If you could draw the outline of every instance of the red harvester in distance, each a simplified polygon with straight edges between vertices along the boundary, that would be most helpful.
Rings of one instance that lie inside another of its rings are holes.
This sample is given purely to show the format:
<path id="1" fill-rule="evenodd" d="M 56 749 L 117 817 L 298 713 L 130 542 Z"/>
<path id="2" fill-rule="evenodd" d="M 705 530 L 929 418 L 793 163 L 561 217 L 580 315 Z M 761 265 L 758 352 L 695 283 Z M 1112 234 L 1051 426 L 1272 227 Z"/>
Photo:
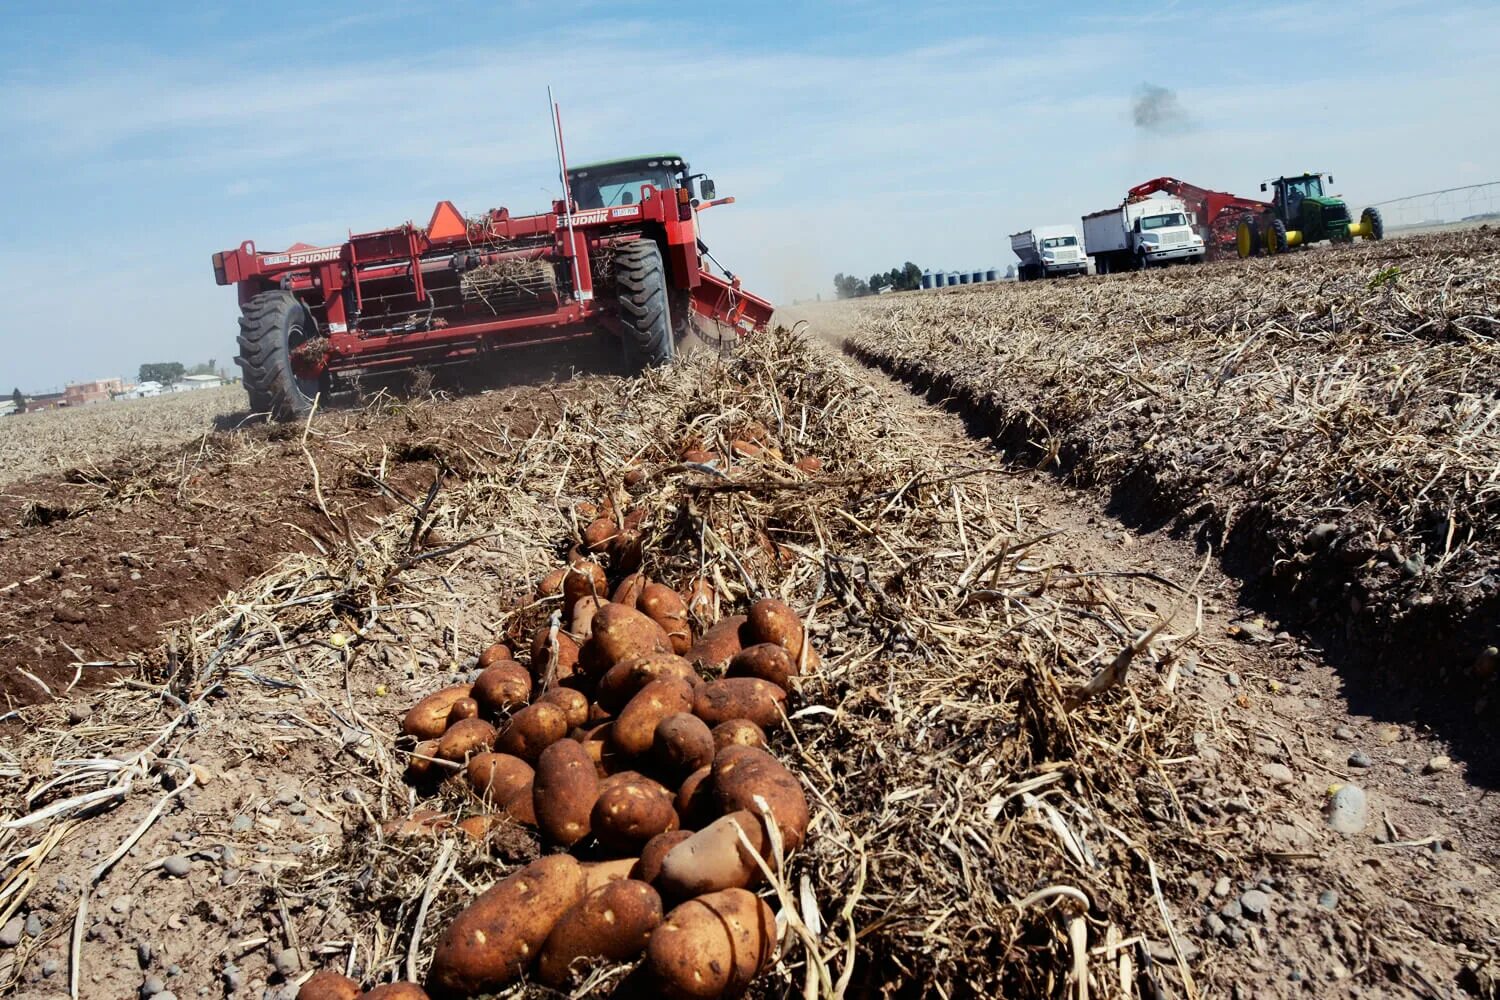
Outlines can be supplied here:
<path id="1" fill-rule="evenodd" d="M 1246 213 L 1258 216 L 1271 210 L 1270 204 L 1200 187 L 1175 178 L 1159 177 L 1136 186 L 1127 193 L 1127 201 L 1134 202 L 1146 199 L 1153 193 L 1162 192 L 1180 198 L 1196 216 L 1199 235 L 1203 236 L 1209 260 L 1236 255 L 1236 229 L 1241 216 Z"/>
<path id="2" fill-rule="evenodd" d="M 691 330 L 717 340 L 722 329 L 734 338 L 762 330 L 772 315 L 772 304 L 742 290 L 737 277 L 710 273 L 697 229 L 696 211 L 717 204 L 713 181 L 692 173 L 682 157 L 670 153 L 566 169 L 559 136 L 558 151 L 565 181 L 564 197 L 539 215 L 513 216 L 504 207 L 467 219 L 447 200 L 438 204 L 425 228 L 412 225 L 354 235 L 338 246 L 297 244 L 284 251 L 262 252 L 250 241 L 212 257 L 217 283 L 237 285 L 241 312 L 238 356 L 252 408 L 281 420 L 307 414 L 317 393 L 335 391 L 341 378 L 466 361 L 496 350 L 611 334 L 621 339 L 627 360 L 637 369 L 672 359 L 676 343 Z M 692 197 L 695 179 L 704 202 Z"/>

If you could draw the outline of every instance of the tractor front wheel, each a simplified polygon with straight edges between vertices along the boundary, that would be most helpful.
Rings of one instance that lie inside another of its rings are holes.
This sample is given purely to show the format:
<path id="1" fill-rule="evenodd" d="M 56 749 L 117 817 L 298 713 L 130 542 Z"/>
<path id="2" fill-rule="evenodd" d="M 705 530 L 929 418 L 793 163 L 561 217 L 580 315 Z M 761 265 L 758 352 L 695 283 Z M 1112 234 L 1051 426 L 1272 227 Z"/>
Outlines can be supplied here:
<path id="1" fill-rule="evenodd" d="M 1379 209 L 1374 207 L 1366 207 L 1363 211 L 1361 217 L 1361 226 L 1366 239 L 1378 241 L 1383 239 L 1384 234 L 1383 219 Z"/>
<path id="2" fill-rule="evenodd" d="M 314 348 L 318 335 L 315 321 L 304 304 L 287 291 L 275 290 L 259 293 L 243 305 L 238 338 L 240 353 L 236 360 L 240 366 L 252 409 L 258 412 L 268 412 L 275 420 L 287 420 L 305 416 L 309 412 L 320 389 L 321 378 L 298 355 Z"/>
<path id="3" fill-rule="evenodd" d="M 1241 219 L 1238 225 L 1236 235 L 1236 248 L 1239 259 L 1244 259 L 1259 255 L 1261 247 L 1261 237 L 1257 220 L 1252 216 L 1247 215 Z"/>
<path id="4" fill-rule="evenodd" d="M 676 353 L 665 269 L 658 245 L 648 238 L 620 245 L 614 257 L 615 278 L 620 320 L 625 329 L 625 354 L 630 368 L 637 370 L 670 362 Z"/>
<path id="5" fill-rule="evenodd" d="M 1265 234 L 1265 248 L 1267 253 L 1272 255 L 1286 252 L 1289 245 L 1287 227 L 1281 219 L 1273 219 Z"/>

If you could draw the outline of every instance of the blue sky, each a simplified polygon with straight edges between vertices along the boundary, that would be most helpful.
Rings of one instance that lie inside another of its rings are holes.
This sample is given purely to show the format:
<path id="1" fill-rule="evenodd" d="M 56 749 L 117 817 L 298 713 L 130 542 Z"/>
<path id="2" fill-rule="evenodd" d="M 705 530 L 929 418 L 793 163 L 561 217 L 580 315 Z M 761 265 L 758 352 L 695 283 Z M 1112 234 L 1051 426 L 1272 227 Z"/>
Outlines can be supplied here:
<path id="1" fill-rule="evenodd" d="M 213 284 L 208 256 L 250 238 L 264 249 L 426 218 L 443 197 L 470 213 L 503 204 L 518 212 L 542 209 L 556 191 L 544 87 L 556 88 L 574 161 L 662 149 L 681 151 L 739 203 L 704 215 L 704 236 L 718 257 L 773 300 L 828 294 L 834 271 L 865 274 L 910 260 L 935 269 L 1006 265 L 1010 231 L 1068 220 L 1118 201 L 1129 185 L 1164 173 L 1249 195 L 1264 176 L 1305 169 L 1332 170 L 1354 204 L 1500 177 L 1500 5 L 1484 2 L 1018 4 L 837 2 L 820 5 L 759 3 L 725 14 L 710 4 L 512 2 L 225 5 L 196 2 L 5 5 L 0 14 L 0 175 L 6 218 L 0 237 L 0 384 L 37 391 L 103 375 L 133 376 L 140 361 L 232 359 L 236 310 L 233 291 Z M 1147 84 L 1173 90 L 1179 112 L 1159 130 L 1137 128 L 1131 106 Z"/>

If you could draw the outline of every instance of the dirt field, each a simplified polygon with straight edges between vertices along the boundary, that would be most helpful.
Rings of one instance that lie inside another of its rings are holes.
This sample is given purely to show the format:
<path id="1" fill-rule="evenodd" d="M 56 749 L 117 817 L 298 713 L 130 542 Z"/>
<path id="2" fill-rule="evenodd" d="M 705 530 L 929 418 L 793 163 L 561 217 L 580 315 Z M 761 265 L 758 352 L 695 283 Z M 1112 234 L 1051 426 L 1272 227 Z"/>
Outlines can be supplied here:
<path id="1" fill-rule="evenodd" d="M 502 819 L 479 841 L 447 830 L 400 838 L 391 825 L 430 805 L 455 820 L 489 812 L 461 781 L 409 785 L 410 744 L 396 739 L 401 716 L 419 697 L 472 676 L 476 654 L 499 638 L 523 650 L 557 605 L 534 589 L 586 527 L 577 505 L 609 499 L 638 519 L 645 573 L 679 590 L 701 575 L 715 594 L 694 628 L 774 594 L 798 612 L 823 662 L 794 684 L 771 750 L 797 774 L 812 811 L 806 843 L 763 891 L 784 925 L 779 960 L 757 980 L 754 996 L 1140 997 L 1495 996 L 1500 917 L 1500 807 L 1474 755 L 1414 719 L 1351 706 L 1347 684 L 1360 643 L 1339 646 L 1249 600 L 1233 562 L 1213 560 L 1168 518 L 1121 514 L 1109 477 L 1058 479 L 1015 458 L 1050 452 L 1034 428 L 1016 444 L 971 406 L 960 416 L 836 351 L 852 314 L 833 308 L 805 314 L 815 336 L 765 336 L 728 361 L 704 354 L 641 380 L 595 378 L 374 413 L 334 413 L 302 428 L 253 428 L 105 467 L 102 479 L 35 479 L 7 502 L 1 583 L 28 608 L 5 621 L 4 668 L 15 696 L 0 752 L 0 988 L 35 997 L 133 995 L 292 997 L 313 969 L 338 969 L 364 984 L 425 976 L 436 940 L 473 895 L 551 846 L 528 827 Z M 991 305 L 960 292 L 934 313 L 914 296 L 875 303 L 892 344 L 932 328 L 934 358 L 994 323 Z M 661 995 L 621 963 L 574 981 L 575 996 Z M 1043 314 L 1062 332 L 1089 283 L 994 291 L 1058 296 Z M 740 445 L 759 423 L 785 459 L 822 458 L 811 475 Z M 1106 379 L 1104 367 L 1052 383 L 1058 398 Z M 1189 271 L 1130 278 L 1155 295 Z M 714 468 L 680 459 L 690 445 L 718 454 Z M 557 996 L 538 985 L 516 985 L 500 995 Z M 23 667 L 63 698 L 43 701 Z M 573 853 L 595 860 L 605 848 L 585 840 Z M 77 662 L 138 662 L 130 673 Z"/>
<path id="2" fill-rule="evenodd" d="M 147 454 L 157 448 L 189 442 L 222 425 L 232 424 L 231 416 L 246 411 L 245 391 L 237 385 L 137 400 L 126 400 L 31 414 L 13 415 L 0 420 L 0 486 L 52 473 L 104 463 L 123 453 Z"/>

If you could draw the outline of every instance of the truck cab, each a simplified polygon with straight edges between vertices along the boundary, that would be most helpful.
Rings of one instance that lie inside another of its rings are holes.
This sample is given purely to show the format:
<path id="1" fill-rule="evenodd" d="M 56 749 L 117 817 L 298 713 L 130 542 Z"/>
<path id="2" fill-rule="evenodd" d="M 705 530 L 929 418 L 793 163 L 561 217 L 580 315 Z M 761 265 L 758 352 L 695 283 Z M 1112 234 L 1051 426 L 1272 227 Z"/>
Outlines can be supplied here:
<path id="1" fill-rule="evenodd" d="M 1127 206 L 1127 216 L 1134 215 L 1131 228 L 1131 248 L 1137 264 L 1141 268 L 1178 261 L 1202 260 L 1205 254 L 1204 240 L 1196 231 L 1192 217 L 1181 202 L 1175 199 L 1149 199 Z"/>

